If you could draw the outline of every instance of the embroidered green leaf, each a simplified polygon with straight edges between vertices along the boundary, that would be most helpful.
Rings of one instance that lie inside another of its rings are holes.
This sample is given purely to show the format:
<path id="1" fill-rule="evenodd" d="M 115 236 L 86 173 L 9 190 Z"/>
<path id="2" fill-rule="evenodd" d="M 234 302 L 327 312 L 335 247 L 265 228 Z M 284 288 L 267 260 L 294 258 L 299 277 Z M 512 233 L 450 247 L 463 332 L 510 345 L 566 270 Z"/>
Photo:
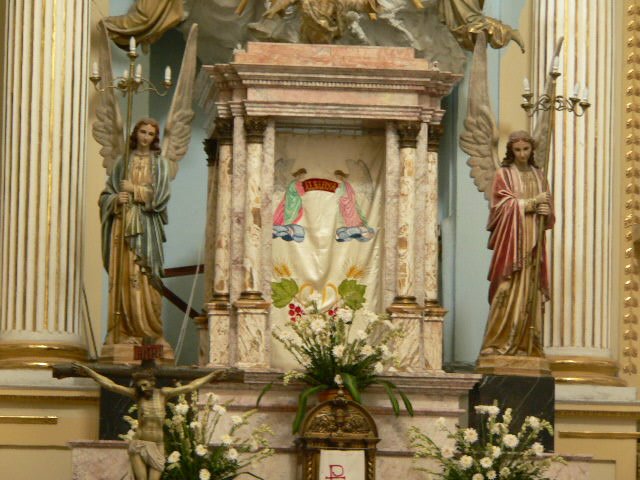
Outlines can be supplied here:
<path id="1" fill-rule="evenodd" d="M 365 300 L 366 285 L 360 284 L 355 280 L 351 279 L 352 280 L 344 279 L 337 289 L 344 302 L 347 306 L 354 310 L 361 308 Z"/>
<path id="2" fill-rule="evenodd" d="M 285 278 L 278 282 L 271 282 L 272 292 L 272 297 L 273 305 L 277 308 L 282 308 L 288 305 L 292 300 L 299 290 L 297 283 L 293 279 Z"/>

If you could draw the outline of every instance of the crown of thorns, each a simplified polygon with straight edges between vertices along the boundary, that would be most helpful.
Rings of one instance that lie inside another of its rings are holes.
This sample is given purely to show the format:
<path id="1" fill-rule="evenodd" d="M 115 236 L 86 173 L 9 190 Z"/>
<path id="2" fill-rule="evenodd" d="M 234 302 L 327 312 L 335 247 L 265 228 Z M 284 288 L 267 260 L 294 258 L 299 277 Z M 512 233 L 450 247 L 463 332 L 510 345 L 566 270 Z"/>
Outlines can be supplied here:
<path id="1" fill-rule="evenodd" d="M 156 382 L 155 381 L 155 376 L 153 371 L 149 369 L 143 369 L 145 370 L 140 370 L 135 372 L 132 374 L 132 378 L 134 382 L 137 382 L 141 380 L 148 380 Z"/>

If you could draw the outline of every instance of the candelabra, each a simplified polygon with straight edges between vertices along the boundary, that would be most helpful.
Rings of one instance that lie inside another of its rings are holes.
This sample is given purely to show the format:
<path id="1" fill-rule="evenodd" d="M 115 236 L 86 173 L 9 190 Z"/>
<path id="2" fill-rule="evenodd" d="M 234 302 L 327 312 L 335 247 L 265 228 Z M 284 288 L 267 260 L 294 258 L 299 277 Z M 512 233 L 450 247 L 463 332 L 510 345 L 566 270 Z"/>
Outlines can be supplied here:
<path id="1" fill-rule="evenodd" d="M 138 56 L 135 38 L 131 37 L 127 54 L 129 61 L 129 67 L 123 71 L 122 76 L 116 77 L 106 85 L 100 85 L 102 78 L 99 71 L 97 61 L 92 64 L 92 72 L 89 78 L 98 92 L 104 93 L 109 90 L 118 91 L 127 98 L 126 129 L 124 133 L 125 138 L 124 145 L 123 170 L 126 179 L 128 176 L 128 170 L 130 151 L 130 143 L 128 139 L 132 128 L 133 96 L 145 92 L 151 92 L 159 96 L 166 96 L 172 84 L 171 77 L 171 68 L 166 65 L 162 84 L 165 89 L 161 90 L 149 80 L 142 77 L 142 65 L 135 62 Z M 117 252 L 111 252 L 115 254 L 117 269 L 113 273 L 116 292 L 115 312 L 111 312 L 114 317 L 114 343 L 119 343 L 120 326 L 123 308 L 121 291 L 122 273 L 124 269 L 125 254 L 125 234 L 119 234 L 120 241 Z M 123 223 L 126 217 L 127 203 L 122 205 L 121 224 L 121 233 L 125 231 Z"/>
<path id="2" fill-rule="evenodd" d="M 559 71 L 559 57 L 555 56 L 550 74 L 547 91 L 534 100 L 527 77 L 523 80 L 524 91 L 522 95 L 524 100 L 521 106 L 529 118 L 537 113 L 548 114 L 548 126 L 546 130 L 546 141 L 545 146 L 543 172 L 547 173 L 549 168 L 551 140 L 555 126 L 555 112 L 568 112 L 577 117 L 582 117 L 591 105 L 588 99 L 588 88 L 584 87 L 581 98 L 579 95 L 580 85 L 576 82 L 572 95 L 568 97 L 556 94 L 556 80 L 562 75 Z M 541 254 L 543 249 L 538 247 L 535 251 L 535 260 L 533 272 L 533 283 L 534 287 L 529 293 L 526 306 L 528 319 L 535 318 L 533 322 L 528 322 L 531 330 L 529 340 L 529 354 L 531 355 L 533 348 L 533 340 L 535 332 L 539 332 L 542 339 L 542 320 L 538 314 Z M 545 217 L 541 214 L 538 221 L 537 240 L 536 246 L 542 245 L 545 233 Z"/>

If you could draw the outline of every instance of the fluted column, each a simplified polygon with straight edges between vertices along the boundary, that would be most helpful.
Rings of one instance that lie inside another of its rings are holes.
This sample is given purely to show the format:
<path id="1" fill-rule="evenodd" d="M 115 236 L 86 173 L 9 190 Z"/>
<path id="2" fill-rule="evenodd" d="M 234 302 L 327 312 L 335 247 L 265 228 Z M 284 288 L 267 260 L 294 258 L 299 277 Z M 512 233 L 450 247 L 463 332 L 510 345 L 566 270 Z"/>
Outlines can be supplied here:
<path id="1" fill-rule="evenodd" d="M 230 312 L 231 240 L 231 206 L 233 143 L 233 127 L 232 120 L 228 118 L 216 118 L 214 134 L 215 142 L 215 169 L 209 164 L 209 183 L 207 227 L 207 257 L 205 286 L 207 294 L 207 328 L 201 327 L 201 350 L 207 364 L 218 366 L 230 366 L 230 327 L 231 323 Z"/>
<path id="2" fill-rule="evenodd" d="M 242 290 L 239 298 L 234 304 L 237 320 L 236 366 L 261 371 L 268 367 L 269 363 L 267 344 L 269 340 L 267 329 L 268 321 L 269 303 L 265 301 L 261 290 L 262 280 L 262 179 L 264 134 L 267 126 L 267 119 L 262 117 L 247 117 L 245 121 L 246 139 L 246 178 L 243 223 Z"/>
<path id="3" fill-rule="evenodd" d="M 15 0 L 6 4 L 6 56 L 4 60 L 2 147 L 0 170 L 1 225 L 0 234 L 0 367 L 27 366 L 39 367 L 66 360 L 86 358 L 80 303 L 82 279 L 82 229 L 84 186 L 83 158 L 85 141 L 85 117 L 87 98 L 87 66 L 89 15 L 89 3 L 70 0 L 40 3 L 24 0 Z"/>
<path id="4" fill-rule="evenodd" d="M 610 272 L 614 259 L 612 255 L 612 235 L 613 229 L 611 180 L 614 160 L 612 127 L 617 100 L 611 74 L 614 70 L 614 22 L 615 18 L 614 3 L 604 0 L 588 2 L 569 0 L 562 2 L 545 0 L 534 3 L 534 69 L 537 91 L 541 92 L 546 73 L 552 61 L 553 46 L 557 38 L 565 36 L 559 68 L 562 75 L 558 80 L 557 92 L 566 96 L 573 92 L 575 84 L 588 85 L 592 106 L 581 119 L 567 112 L 556 112 L 554 141 L 552 145 L 552 170 L 549 175 L 552 181 L 556 219 L 550 242 L 552 299 L 547 305 L 544 332 L 545 351 L 550 360 L 553 373 L 559 381 L 616 385 L 623 383 L 617 376 L 616 350 L 618 341 L 614 336 L 616 322 L 614 304 L 619 294 Z"/>

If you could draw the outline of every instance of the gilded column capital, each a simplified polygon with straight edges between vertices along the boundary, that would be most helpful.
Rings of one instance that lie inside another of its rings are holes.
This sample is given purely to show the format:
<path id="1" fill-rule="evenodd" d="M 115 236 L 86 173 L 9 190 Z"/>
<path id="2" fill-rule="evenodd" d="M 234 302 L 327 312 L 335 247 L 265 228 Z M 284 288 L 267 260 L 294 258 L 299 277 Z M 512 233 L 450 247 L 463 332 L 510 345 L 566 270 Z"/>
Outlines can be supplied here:
<path id="1" fill-rule="evenodd" d="M 213 137 L 215 137 L 220 145 L 233 145 L 233 119 L 229 118 L 217 117 L 215 120 L 215 125 Z"/>
<path id="2" fill-rule="evenodd" d="M 443 135 L 444 131 L 444 126 L 440 124 L 430 124 L 428 127 L 428 152 L 438 152 L 440 141 Z"/>
<path id="3" fill-rule="evenodd" d="M 401 121 L 396 124 L 396 128 L 398 133 L 399 141 L 399 148 L 416 148 L 421 125 L 420 121 Z"/>
<path id="4" fill-rule="evenodd" d="M 219 144 L 218 139 L 213 136 L 203 141 L 204 150 L 207 155 L 207 166 L 211 167 L 217 164 L 218 160 L 218 146 Z"/>
<path id="5" fill-rule="evenodd" d="M 245 128 L 247 135 L 247 143 L 262 144 L 264 141 L 264 133 L 266 129 L 267 125 L 267 117 L 246 117 L 245 122 Z"/>

